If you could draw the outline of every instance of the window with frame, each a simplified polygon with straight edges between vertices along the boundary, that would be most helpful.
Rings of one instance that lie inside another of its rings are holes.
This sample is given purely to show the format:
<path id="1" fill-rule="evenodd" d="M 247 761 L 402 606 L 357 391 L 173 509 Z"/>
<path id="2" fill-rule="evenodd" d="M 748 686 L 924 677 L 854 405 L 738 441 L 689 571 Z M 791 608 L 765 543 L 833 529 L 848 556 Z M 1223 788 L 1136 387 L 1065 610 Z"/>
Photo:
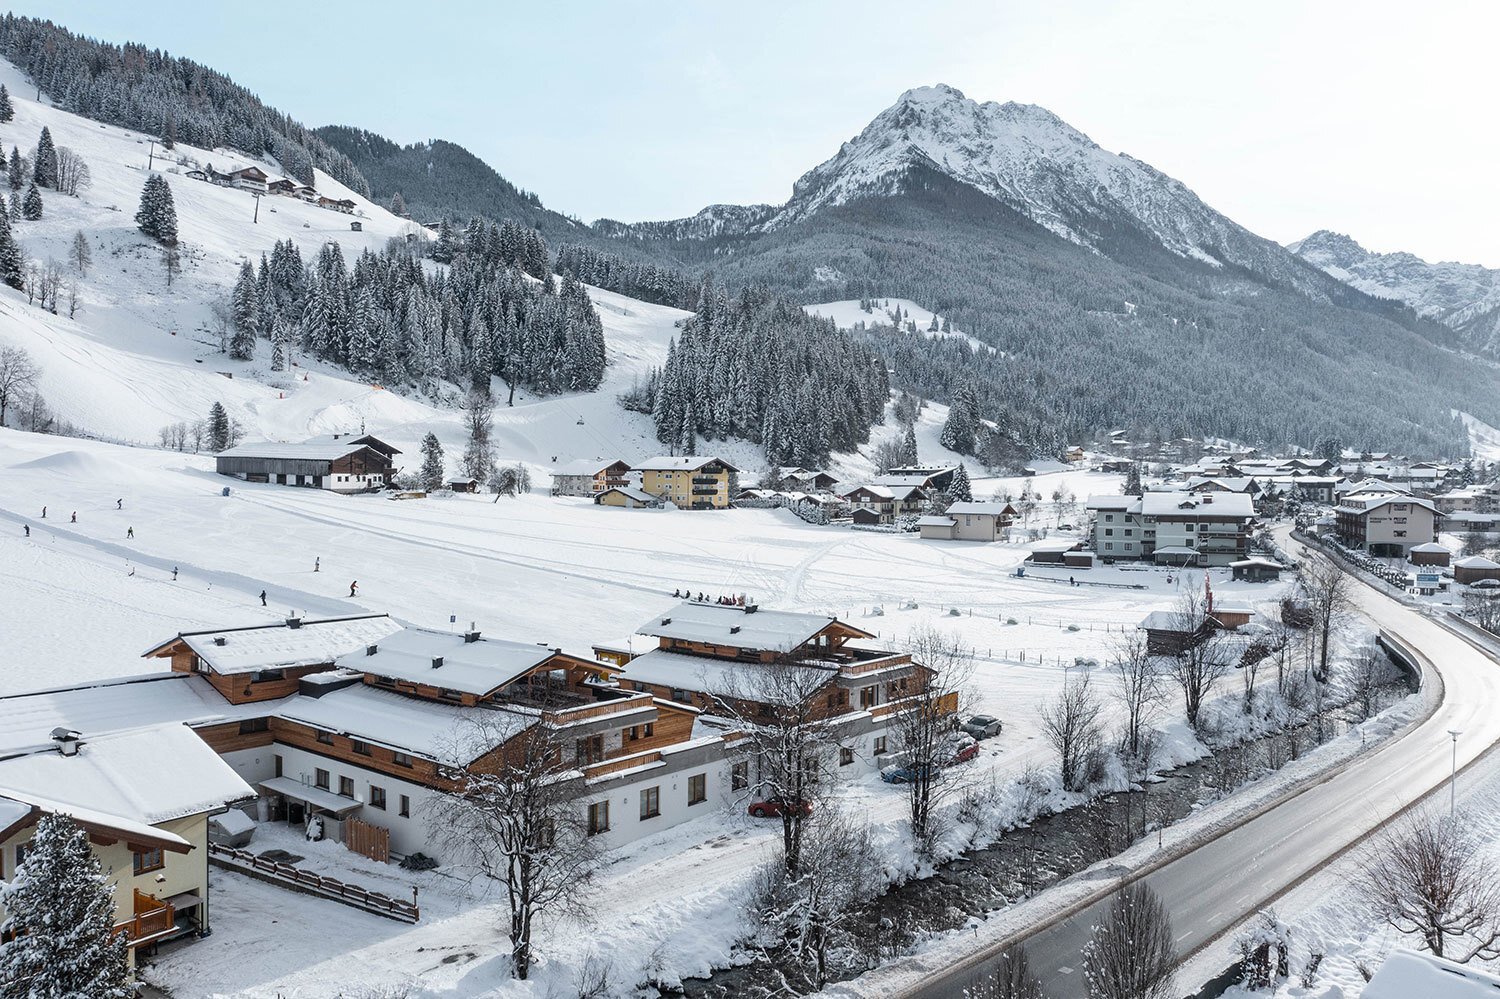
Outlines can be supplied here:
<path id="1" fill-rule="evenodd" d="M 372 756 L 372 751 L 369 744 L 360 740 L 351 740 L 351 749 L 355 754 L 363 756 Z"/>
<path id="2" fill-rule="evenodd" d="M 285 678 L 285 673 L 284 669 L 275 668 L 271 669 L 265 669 L 257 671 L 253 674 L 252 681 L 257 682 L 277 681 Z"/>
<path id="3" fill-rule="evenodd" d="M 132 867 L 134 875 L 139 875 L 161 869 L 165 866 L 163 852 L 159 847 L 150 849 L 133 851 Z"/>
<path id="4" fill-rule="evenodd" d="M 640 795 L 640 817 L 643 820 L 660 816 L 660 789 L 658 785 L 641 790 Z"/>
<path id="5" fill-rule="evenodd" d="M 326 731 L 319 731 L 316 738 L 318 743 L 326 745 L 333 745 L 333 733 Z"/>
<path id="6" fill-rule="evenodd" d="M 732 764 L 731 771 L 731 786 L 732 790 L 743 790 L 747 788 L 749 783 L 748 772 L 748 761 L 741 761 Z"/>
<path id="7" fill-rule="evenodd" d="M 607 800 L 591 803 L 588 807 L 588 816 L 587 833 L 591 836 L 606 833 L 609 829 L 609 802 Z"/>
<path id="8" fill-rule="evenodd" d="M 239 724 L 239 734 L 244 735 L 268 731 L 269 727 L 267 718 L 242 719 Z"/>
<path id="9" fill-rule="evenodd" d="M 410 799 L 408 795 L 403 794 L 399 796 L 399 805 L 398 814 L 402 817 L 410 817 Z"/>
<path id="10" fill-rule="evenodd" d="M 326 790 L 330 788 L 330 775 L 328 771 L 320 768 L 315 768 L 314 781 L 316 787 Z"/>
<path id="11" fill-rule="evenodd" d="M 851 765 L 854 761 L 854 753 L 852 749 L 848 747 L 840 747 L 839 752 L 839 766 L 844 766 Z"/>
<path id="12" fill-rule="evenodd" d="M 283 777 L 283 757 L 279 754 L 275 754 L 273 758 L 274 770 L 274 777 Z"/>
<path id="13" fill-rule="evenodd" d="M 887 736 L 878 736 L 874 738 L 873 749 L 873 753 L 877 756 L 884 755 L 887 751 Z"/>
<path id="14" fill-rule="evenodd" d="M 692 806 L 706 801 L 706 774 L 698 774 L 688 777 L 688 805 Z"/>
<path id="15" fill-rule="evenodd" d="M 874 685 L 860 688 L 859 695 L 860 708 L 868 708 L 878 704 L 878 687 Z"/>
<path id="16" fill-rule="evenodd" d="M 399 766 L 408 767 L 412 767 L 412 757 L 406 753 L 397 751 L 393 753 L 393 763 Z"/>
<path id="17" fill-rule="evenodd" d="M 18 844 L 15 848 L 15 865 L 17 870 L 24 862 L 25 858 L 31 849 L 31 845 L 28 841 L 27 843 Z"/>
<path id="18" fill-rule="evenodd" d="M 602 734 L 577 739 L 575 750 L 575 758 L 577 762 L 586 764 L 601 761 L 604 756 L 604 746 Z"/>
<path id="19" fill-rule="evenodd" d="M 369 804 L 374 808 L 385 810 L 387 806 L 387 800 L 385 788 L 371 784 L 370 787 L 370 797 Z"/>
<path id="20" fill-rule="evenodd" d="M 350 798 L 354 798 L 354 782 L 353 778 L 346 776 L 340 776 L 339 781 L 339 795 Z"/>

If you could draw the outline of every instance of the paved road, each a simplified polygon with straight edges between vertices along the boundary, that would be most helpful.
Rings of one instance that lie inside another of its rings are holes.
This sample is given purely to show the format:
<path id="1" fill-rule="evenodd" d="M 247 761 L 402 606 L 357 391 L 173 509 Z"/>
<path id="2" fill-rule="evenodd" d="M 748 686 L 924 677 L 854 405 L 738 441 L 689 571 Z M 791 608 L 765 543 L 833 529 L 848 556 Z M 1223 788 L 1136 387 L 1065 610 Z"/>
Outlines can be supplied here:
<path id="1" fill-rule="evenodd" d="M 1500 740 L 1500 666 L 1459 637 L 1370 587 L 1358 586 L 1355 595 L 1365 613 L 1381 627 L 1423 653 L 1441 674 L 1447 694 L 1433 715 L 1410 732 L 1287 801 L 1150 874 L 1145 879 L 1170 909 L 1179 954 L 1187 955 L 1210 941 L 1369 834 L 1378 824 L 1448 779 L 1452 763 L 1450 729 L 1459 729 L 1458 766 L 1464 766 Z M 1107 900 L 1035 932 L 1025 942 L 1033 966 L 1056 999 L 1085 996 L 1079 957 L 1092 925 L 1101 921 Z M 913 999 L 951 999 L 982 977 L 994 956 L 982 954 L 952 967 L 908 994 Z"/>

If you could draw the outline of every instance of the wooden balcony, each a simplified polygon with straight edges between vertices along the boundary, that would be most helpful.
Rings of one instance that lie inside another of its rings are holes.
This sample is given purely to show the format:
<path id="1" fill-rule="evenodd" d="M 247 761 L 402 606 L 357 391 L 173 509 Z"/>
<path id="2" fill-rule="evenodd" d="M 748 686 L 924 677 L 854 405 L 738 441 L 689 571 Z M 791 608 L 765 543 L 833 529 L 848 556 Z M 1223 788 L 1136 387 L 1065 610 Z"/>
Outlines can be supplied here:
<path id="1" fill-rule="evenodd" d="M 132 918 L 115 924 L 113 932 L 126 934 L 129 946 L 136 947 L 160 938 L 173 931 L 176 925 L 175 910 L 170 903 L 158 900 L 135 889 Z"/>

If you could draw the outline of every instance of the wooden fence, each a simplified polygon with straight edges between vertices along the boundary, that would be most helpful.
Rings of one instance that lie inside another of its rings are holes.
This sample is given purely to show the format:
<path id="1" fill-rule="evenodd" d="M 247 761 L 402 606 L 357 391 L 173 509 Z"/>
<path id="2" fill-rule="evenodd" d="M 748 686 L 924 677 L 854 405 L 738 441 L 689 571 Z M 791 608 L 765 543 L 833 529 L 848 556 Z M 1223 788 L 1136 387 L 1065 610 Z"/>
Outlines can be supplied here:
<path id="1" fill-rule="evenodd" d="M 390 834 L 388 829 L 367 823 L 352 816 L 344 820 L 344 844 L 349 850 L 374 860 L 385 863 L 390 861 Z"/>
<path id="2" fill-rule="evenodd" d="M 210 858 L 221 866 L 314 895 L 332 899 L 362 910 L 406 922 L 415 923 L 420 919 L 420 910 L 414 901 L 399 900 L 378 892 L 299 868 L 294 865 L 264 859 L 246 851 L 217 844 L 209 844 Z"/>

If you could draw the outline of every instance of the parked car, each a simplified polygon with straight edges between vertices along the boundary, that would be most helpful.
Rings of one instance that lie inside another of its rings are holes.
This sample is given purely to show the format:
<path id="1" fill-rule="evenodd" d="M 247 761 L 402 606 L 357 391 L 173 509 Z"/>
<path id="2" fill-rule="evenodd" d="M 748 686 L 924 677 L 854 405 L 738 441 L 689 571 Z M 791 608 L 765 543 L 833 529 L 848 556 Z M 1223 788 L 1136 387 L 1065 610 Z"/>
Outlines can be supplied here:
<path id="1" fill-rule="evenodd" d="M 754 801 L 749 805 L 747 810 L 750 815 L 757 818 L 764 818 L 781 817 L 784 811 L 791 810 L 799 811 L 804 817 L 812 815 L 813 807 L 811 801 L 803 800 L 797 803 L 795 809 L 791 808 L 782 798 L 772 797 L 762 800 Z"/>
<path id="2" fill-rule="evenodd" d="M 977 739 L 983 739 L 998 735 L 1002 731 L 1003 725 L 999 719 L 988 715 L 975 715 L 960 726 L 960 730 Z"/>
<path id="3" fill-rule="evenodd" d="M 945 765 L 950 766 L 975 759 L 979 753 L 980 747 L 977 741 L 965 734 L 955 739 L 951 748 L 951 754 L 947 757 Z"/>
<path id="4" fill-rule="evenodd" d="M 883 768 L 880 772 L 881 779 L 887 783 L 894 784 L 900 784 L 911 783 L 926 774 L 928 767 L 924 764 L 893 764 Z"/>

